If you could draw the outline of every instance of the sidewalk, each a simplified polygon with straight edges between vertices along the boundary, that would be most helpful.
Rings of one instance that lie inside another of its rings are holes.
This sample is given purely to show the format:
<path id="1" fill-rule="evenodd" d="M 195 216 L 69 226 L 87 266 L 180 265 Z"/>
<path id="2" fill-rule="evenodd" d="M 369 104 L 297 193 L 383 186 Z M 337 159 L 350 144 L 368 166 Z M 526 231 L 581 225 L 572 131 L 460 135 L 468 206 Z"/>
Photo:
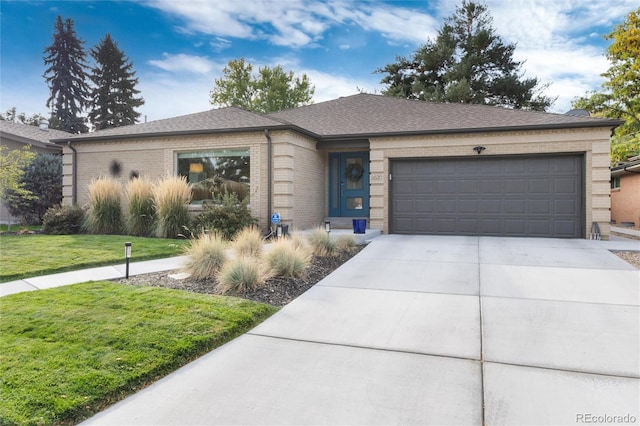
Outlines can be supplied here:
<path id="1" fill-rule="evenodd" d="M 90 281 L 120 279 L 125 277 L 125 264 L 114 265 L 80 270 L 35 277 L 3 283 L 0 283 L 0 297 L 21 292 L 52 288 L 84 282 Z M 130 263 L 129 275 L 131 276 L 177 269 L 181 267 L 186 259 L 186 256 L 175 257 Z"/>

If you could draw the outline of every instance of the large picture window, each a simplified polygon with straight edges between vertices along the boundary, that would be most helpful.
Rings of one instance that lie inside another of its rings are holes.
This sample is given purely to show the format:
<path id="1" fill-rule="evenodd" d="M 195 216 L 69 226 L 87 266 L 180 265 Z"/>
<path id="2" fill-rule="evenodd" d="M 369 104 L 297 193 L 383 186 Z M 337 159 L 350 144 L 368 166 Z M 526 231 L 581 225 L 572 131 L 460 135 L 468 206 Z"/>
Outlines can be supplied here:
<path id="1" fill-rule="evenodd" d="M 177 153 L 178 175 L 186 177 L 192 189 L 193 203 L 199 204 L 210 200 L 226 191 L 236 193 L 241 201 L 249 195 L 250 175 L 250 158 L 249 149 L 227 149 L 219 150 Z"/>

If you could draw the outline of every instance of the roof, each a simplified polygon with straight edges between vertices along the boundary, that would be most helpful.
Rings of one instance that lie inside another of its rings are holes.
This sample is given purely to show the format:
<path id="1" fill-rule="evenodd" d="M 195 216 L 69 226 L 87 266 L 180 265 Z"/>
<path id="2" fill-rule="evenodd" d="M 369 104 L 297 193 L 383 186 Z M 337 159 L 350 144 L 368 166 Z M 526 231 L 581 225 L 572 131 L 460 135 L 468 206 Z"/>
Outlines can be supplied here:
<path id="1" fill-rule="evenodd" d="M 274 119 L 236 107 L 227 107 L 208 111 L 132 125 L 105 129 L 94 132 L 68 136 L 63 140 L 55 140 L 59 142 L 74 141 L 120 139 L 124 138 L 188 134 L 233 132 L 257 130 L 261 131 L 267 128 L 282 127 L 283 123 Z"/>
<path id="2" fill-rule="evenodd" d="M 50 141 L 53 139 L 67 137 L 71 134 L 66 133 L 66 132 L 54 129 L 41 130 L 38 126 L 28 125 L 4 120 L 0 120 L 0 137 L 15 140 L 22 143 L 29 144 L 38 144 L 53 147 L 57 147 Z"/>
<path id="3" fill-rule="evenodd" d="M 246 131 L 262 131 L 266 129 L 292 129 L 320 140 L 364 139 L 368 137 L 386 135 L 431 134 L 479 132 L 514 130 L 539 130 L 559 128 L 616 127 L 624 122 L 618 120 L 510 109 L 490 106 L 454 103 L 437 103 L 368 94 L 359 94 L 265 115 L 257 114 L 234 106 L 145 123 L 96 131 L 55 140 L 55 142 L 78 141 L 97 141 L 154 136 L 166 136 L 186 134 L 223 133 Z"/>
<path id="4" fill-rule="evenodd" d="M 268 117 L 286 121 L 328 139 L 337 139 L 346 137 L 416 133 L 425 134 L 459 133 L 484 131 L 592 127 L 616 127 L 623 122 L 616 120 L 523 110 L 508 109 L 503 107 L 456 103 L 438 103 L 367 94 L 359 94 L 329 101 L 270 114 Z"/>
<path id="5" fill-rule="evenodd" d="M 617 165 L 611 168 L 611 175 L 616 177 L 622 175 L 629 173 L 640 173 L 640 156 L 636 156 L 627 160 L 628 161 L 618 163 Z"/>

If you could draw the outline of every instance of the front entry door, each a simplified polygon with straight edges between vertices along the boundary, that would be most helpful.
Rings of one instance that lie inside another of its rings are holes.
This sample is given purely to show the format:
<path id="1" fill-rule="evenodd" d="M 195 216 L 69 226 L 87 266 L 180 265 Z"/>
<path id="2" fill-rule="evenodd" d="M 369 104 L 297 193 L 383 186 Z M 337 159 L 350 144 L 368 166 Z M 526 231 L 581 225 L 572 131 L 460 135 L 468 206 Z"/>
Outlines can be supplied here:
<path id="1" fill-rule="evenodd" d="M 334 217 L 368 217 L 369 213 L 369 152 L 355 152 L 353 153 L 329 153 L 329 216 Z"/>

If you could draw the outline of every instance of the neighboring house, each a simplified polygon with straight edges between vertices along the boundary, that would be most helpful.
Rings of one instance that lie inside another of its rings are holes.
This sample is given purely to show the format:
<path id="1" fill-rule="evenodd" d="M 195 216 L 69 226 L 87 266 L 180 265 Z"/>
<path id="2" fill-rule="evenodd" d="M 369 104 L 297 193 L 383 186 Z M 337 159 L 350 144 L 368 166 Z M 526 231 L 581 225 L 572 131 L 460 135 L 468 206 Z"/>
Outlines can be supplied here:
<path id="1" fill-rule="evenodd" d="M 271 213 L 276 211 L 291 229 L 303 229 L 321 224 L 325 218 L 368 218 L 368 227 L 381 229 L 385 233 L 482 235 L 587 238 L 593 222 L 598 223 L 604 239 L 609 235 L 610 210 L 609 142 L 612 129 L 622 123 L 616 120 L 516 110 L 478 105 L 433 103 L 367 94 L 360 94 L 267 115 L 262 115 L 231 107 L 125 127 L 104 130 L 55 140 L 64 147 L 64 195 L 66 202 L 87 203 L 87 183 L 99 176 L 117 175 L 123 184 L 134 174 L 154 178 L 169 174 L 183 175 L 197 188 L 217 176 L 217 184 L 227 183 L 248 188 L 252 212 L 266 229 Z M 208 192 L 198 189 L 196 199 Z"/>
<path id="2" fill-rule="evenodd" d="M 0 145 L 8 147 L 10 150 L 21 149 L 26 145 L 30 145 L 33 152 L 40 153 L 45 153 L 62 154 L 62 148 L 54 143 L 50 142 L 51 139 L 69 137 L 68 133 L 62 131 L 51 129 L 44 125 L 40 127 L 2 120 L 0 120 Z M 4 224 L 9 223 L 14 223 L 19 219 L 11 217 L 5 206 L 1 203 L 0 208 L 0 223 Z"/>
<path id="3" fill-rule="evenodd" d="M 640 156 L 636 156 L 611 168 L 611 223 L 620 226 L 624 226 L 640 228 Z"/>

